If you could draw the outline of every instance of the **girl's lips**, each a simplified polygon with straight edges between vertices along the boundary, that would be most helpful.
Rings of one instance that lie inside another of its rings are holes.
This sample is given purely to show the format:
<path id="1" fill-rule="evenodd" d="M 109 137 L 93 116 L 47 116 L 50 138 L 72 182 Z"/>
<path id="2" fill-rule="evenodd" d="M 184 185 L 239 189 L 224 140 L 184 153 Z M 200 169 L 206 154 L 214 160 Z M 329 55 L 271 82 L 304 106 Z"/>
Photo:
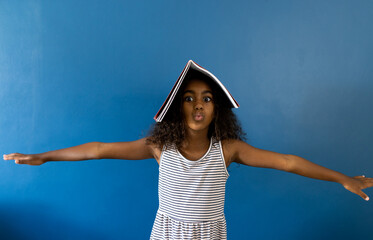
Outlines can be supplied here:
<path id="1" fill-rule="evenodd" d="M 204 120 L 204 115 L 200 114 L 195 114 L 194 116 L 193 114 L 193 119 L 196 121 L 200 121 Z"/>

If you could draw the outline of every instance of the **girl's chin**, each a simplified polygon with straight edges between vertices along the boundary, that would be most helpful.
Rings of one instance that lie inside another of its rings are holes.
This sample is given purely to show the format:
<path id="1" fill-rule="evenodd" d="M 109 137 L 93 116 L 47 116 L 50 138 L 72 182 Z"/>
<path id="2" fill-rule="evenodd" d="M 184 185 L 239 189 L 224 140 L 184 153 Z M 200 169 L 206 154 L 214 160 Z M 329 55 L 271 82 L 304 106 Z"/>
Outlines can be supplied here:
<path id="1" fill-rule="evenodd" d="M 198 125 L 198 123 L 196 124 L 188 124 L 188 128 L 195 131 L 201 131 L 206 129 L 207 127 L 208 129 L 208 125 L 200 123 Z"/>

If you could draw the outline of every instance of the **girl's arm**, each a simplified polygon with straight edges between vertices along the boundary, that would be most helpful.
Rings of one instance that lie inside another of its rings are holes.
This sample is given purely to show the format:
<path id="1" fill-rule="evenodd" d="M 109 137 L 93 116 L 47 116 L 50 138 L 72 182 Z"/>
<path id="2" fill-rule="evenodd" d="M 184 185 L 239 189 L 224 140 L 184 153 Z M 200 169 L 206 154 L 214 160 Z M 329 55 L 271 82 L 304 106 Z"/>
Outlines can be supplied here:
<path id="1" fill-rule="evenodd" d="M 365 200 L 369 200 L 369 197 L 361 190 L 373 186 L 373 178 L 365 178 L 365 176 L 350 177 L 336 171 L 318 165 L 296 155 L 284 154 L 269 151 L 256 148 L 242 141 L 236 140 L 231 144 L 232 150 L 232 161 L 245 165 L 257 167 L 272 168 L 289 172 L 304 176 L 321 180 L 331 181 L 340 183 L 348 190 L 360 196 Z"/>
<path id="2" fill-rule="evenodd" d="M 134 160 L 138 160 L 154 158 L 153 149 L 152 145 L 146 145 L 146 137 L 138 140 L 129 142 L 122 142 L 104 143 L 100 143 L 98 147 L 98 159 L 119 159 Z"/>
<path id="3" fill-rule="evenodd" d="M 4 160 L 13 160 L 14 158 L 16 164 L 40 165 L 49 161 L 77 161 L 95 159 L 124 159 L 133 160 L 153 158 L 153 154 L 151 146 L 145 144 L 145 138 L 129 142 L 116 142 L 112 143 L 94 142 L 87 143 L 73 147 L 56 150 L 38 154 L 28 154 L 14 153 L 2 156 Z"/>

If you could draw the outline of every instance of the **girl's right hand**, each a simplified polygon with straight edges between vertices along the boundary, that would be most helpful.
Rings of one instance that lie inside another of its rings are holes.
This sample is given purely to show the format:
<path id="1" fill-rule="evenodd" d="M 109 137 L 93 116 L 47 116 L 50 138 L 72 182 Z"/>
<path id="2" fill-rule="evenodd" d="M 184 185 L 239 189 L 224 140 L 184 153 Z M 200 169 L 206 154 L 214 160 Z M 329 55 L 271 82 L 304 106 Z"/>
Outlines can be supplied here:
<path id="1" fill-rule="evenodd" d="M 18 164 L 38 165 L 40 165 L 46 162 L 41 156 L 41 154 L 26 154 L 16 153 L 13 153 L 9 154 L 4 154 L 3 157 L 4 160 L 15 160 L 15 163 Z"/>

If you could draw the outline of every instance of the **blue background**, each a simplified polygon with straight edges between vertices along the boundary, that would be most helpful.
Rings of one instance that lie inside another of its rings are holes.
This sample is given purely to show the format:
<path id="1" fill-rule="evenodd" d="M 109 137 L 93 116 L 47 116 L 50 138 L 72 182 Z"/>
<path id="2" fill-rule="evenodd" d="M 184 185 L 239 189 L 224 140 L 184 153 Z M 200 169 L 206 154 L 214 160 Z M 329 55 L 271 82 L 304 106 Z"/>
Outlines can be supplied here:
<path id="1" fill-rule="evenodd" d="M 373 1 L 289 1 L 33 1 L 0 1 L 0 2 L 0 153 L 39 153 L 97 141 L 106 142 L 131 141 L 145 136 L 156 113 L 188 60 L 193 60 L 216 75 L 233 95 L 241 106 L 234 110 L 248 135 L 248 143 L 258 148 L 300 156 L 321 165 L 352 176 L 360 175 L 373 176 L 372 164 L 373 106 Z M 154 159 L 135 161 L 106 159 L 74 162 L 49 162 L 40 166 L 18 165 L 11 161 L 2 161 L 0 168 L 0 234 L 2 239 L 148 239 L 158 206 L 158 165 Z M 227 183 L 225 212 L 229 239 L 373 239 L 373 200 L 367 202 L 346 190 L 340 184 L 312 179 L 271 169 L 256 168 L 233 164 L 229 167 L 230 177 Z M 372 188 L 364 191 L 373 198 Z"/>

